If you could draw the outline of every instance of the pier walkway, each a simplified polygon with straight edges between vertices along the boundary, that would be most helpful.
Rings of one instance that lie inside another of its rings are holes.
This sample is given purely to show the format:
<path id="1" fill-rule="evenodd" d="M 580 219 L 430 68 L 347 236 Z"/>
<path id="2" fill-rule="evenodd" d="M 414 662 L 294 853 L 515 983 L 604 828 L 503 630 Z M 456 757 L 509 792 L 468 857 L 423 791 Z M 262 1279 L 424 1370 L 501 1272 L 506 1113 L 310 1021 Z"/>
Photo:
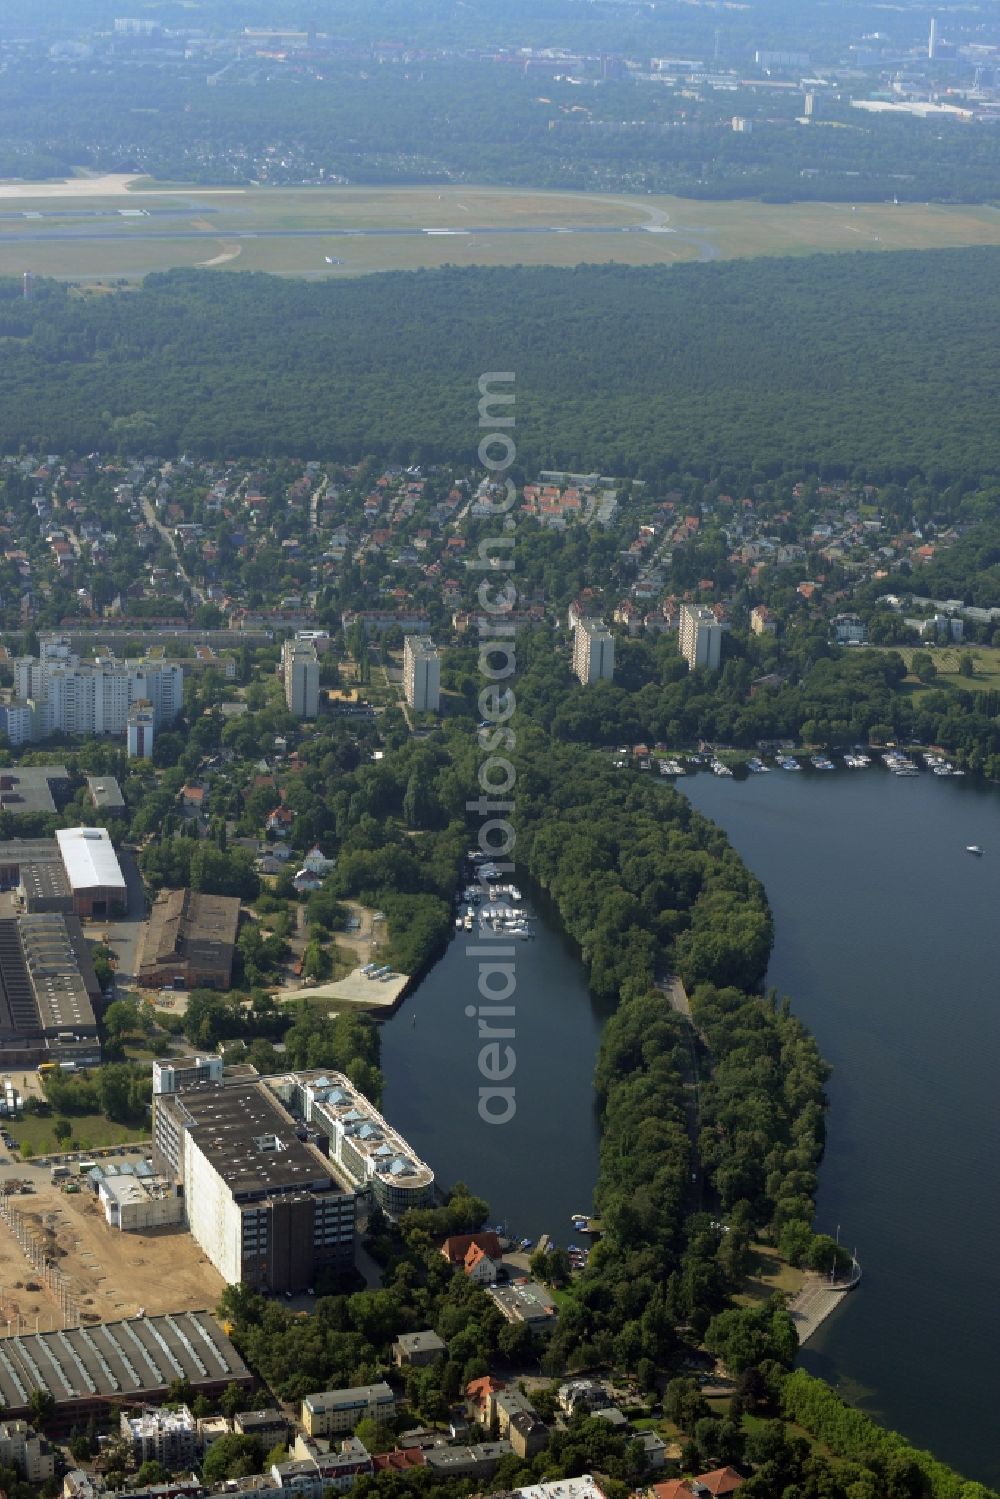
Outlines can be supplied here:
<path id="1" fill-rule="evenodd" d="M 841 1281 L 831 1282 L 829 1278 L 816 1272 L 809 1272 L 801 1289 L 788 1305 L 788 1309 L 796 1328 L 800 1346 L 804 1346 L 815 1334 L 819 1328 L 844 1299 L 858 1284 L 861 1278 L 860 1265 L 855 1261 L 848 1279 Z"/>

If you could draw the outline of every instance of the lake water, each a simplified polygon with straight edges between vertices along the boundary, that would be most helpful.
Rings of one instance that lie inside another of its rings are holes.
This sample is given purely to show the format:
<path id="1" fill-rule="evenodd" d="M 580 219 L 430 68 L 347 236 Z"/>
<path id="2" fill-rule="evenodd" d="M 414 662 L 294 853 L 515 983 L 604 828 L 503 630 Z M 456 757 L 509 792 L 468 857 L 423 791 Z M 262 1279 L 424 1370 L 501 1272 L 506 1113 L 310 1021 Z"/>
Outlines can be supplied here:
<path id="1" fill-rule="evenodd" d="M 476 933 L 457 932 L 444 955 L 381 1032 L 385 1114 L 431 1165 L 443 1186 L 462 1180 L 490 1201 L 490 1222 L 505 1222 L 513 1233 L 536 1240 L 543 1231 L 564 1245 L 573 1240 L 570 1214 L 591 1211 L 598 1166 L 599 1129 L 591 1080 L 604 1017 L 587 991 L 583 967 L 573 944 L 562 934 L 554 917 L 550 925 L 538 918 L 538 901 L 525 902 L 535 916 L 536 939 L 513 942 L 516 986 L 513 998 L 515 1038 L 499 1043 L 513 1047 L 517 1066 L 508 1083 L 515 1088 L 516 1113 L 507 1124 L 487 1124 L 479 1115 L 479 1089 L 490 1085 L 479 1073 L 478 1019 L 466 1016 L 466 1007 L 478 1005 L 478 958 L 466 955 L 467 946 L 483 946 Z"/>
<path id="2" fill-rule="evenodd" d="M 990 1436 L 1000 1398 L 1000 1332 L 995 1272 L 1000 1231 L 998 1088 L 1000 1045 L 1000 795 L 966 779 L 896 778 L 875 768 L 832 774 L 770 772 L 740 782 L 702 774 L 679 782 L 694 804 L 722 827 L 767 889 L 777 928 L 769 981 L 789 996 L 833 1067 L 828 1149 L 821 1174 L 817 1224 L 859 1250 L 864 1282 L 822 1329 L 803 1361 L 882 1419 L 970 1476 L 1000 1488 L 1000 1442 Z M 461 1178 L 490 1198 L 492 1218 L 535 1240 L 542 1230 L 567 1243 L 570 1213 L 590 1209 L 599 1145 L 591 1077 L 603 1019 L 586 991 L 582 964 L 554 921 L 536 922 L 537 940 L 517 944 L 515 1119 L 507 1126 L 488 1126 L 478 1118 L 478 1036 L 464 1009 L 477 1001 L 477 968 L 463 931 L 382 1033 L 386 1112 L 447 1184 Z M 986 848 L 980 860 L 963 851 L 970 842 Z"/>
<path id="3" fill-rule="evenodd" d="M 1000 1394 L 1000 1299 L 997 1294 L 997 1255 L 1000 1244 L 1000 1131 L 997 1106 L 1000 1047 L 1000 794 L 964 778 L 897 778 L 874 766 L 866 771 L 821 774 L 773 772 L 739 781 L 698 774 L 679 783 L 696 807 L 720 825 L 766 888 L 775 918 L 775 944 L 768 980 L 791 1000 L 833 1067 L 828 1147 L 820 1179 L 818 1226 L 857 1247 L 865 1278 L 812 1342 L 802 1362 L 919 1444 L 972 1477 L 1000 1488 L 1000 1446 L 995 1423 Z M 982 859 L 964 852 L 967 843 L 984 847 Z"/>

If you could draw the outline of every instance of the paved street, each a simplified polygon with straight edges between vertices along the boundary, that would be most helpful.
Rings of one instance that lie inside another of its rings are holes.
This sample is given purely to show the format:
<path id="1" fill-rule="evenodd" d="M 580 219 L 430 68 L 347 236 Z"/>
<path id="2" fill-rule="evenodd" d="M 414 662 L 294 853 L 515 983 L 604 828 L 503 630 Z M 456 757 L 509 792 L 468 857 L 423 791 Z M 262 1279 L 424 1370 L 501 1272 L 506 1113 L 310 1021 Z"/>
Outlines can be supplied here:
<path id="1" fill-rule="evenodd" d="M 135 982 L 142 953 L 142 944 L 146 927 L 146 906 L 144 889 L 134 850 L 121 846 L 118 851 L 120 865 L 126 881 L 127 893 L 127 916 L 122 919 L 100 919 L 84 923 L 85 934 L 90 941 L 100 941 L 108 933 L 108 945 L 118 956 L 117 985 L 127 985 Z"/>

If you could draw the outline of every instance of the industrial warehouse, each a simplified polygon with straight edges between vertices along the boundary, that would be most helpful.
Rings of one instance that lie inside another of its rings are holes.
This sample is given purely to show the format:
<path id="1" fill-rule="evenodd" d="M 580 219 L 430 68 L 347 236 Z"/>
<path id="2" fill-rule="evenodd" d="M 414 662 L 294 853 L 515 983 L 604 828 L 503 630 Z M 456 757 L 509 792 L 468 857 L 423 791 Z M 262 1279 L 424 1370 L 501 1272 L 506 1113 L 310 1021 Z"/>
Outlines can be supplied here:
<path id="1" fill-rule="evenodd" d="M 57 831 L 54 839 L 11 840 L 0 843 L 0 889 L 15 889 L 25 911 L 29 913 L 63 912 L 85 918 L 110 916 L 126 906 L 126 883 L 108 833 L 104 828 L 77 827 Z"/>
<path id="2" fill-rule="evenodd" d="M 48 1391 L 56 1402 L 51 1429 L 62 1433 L 90 1419 L 106 1419 L 112 1406 L 162 1401 L 175 1381 L 186 1380 L 195 1394 L 218 1395 L 231 1383 L 250 1388 L 252 1376 L 215 1319 L 206 1312 L 179 1312 L 155 1317 L 144 1317 L 0 1340 L 0 1396 L 7 1416 L 26 1416 L 32 1391 Z"/>
<path id="3" fill-rule="evenodd" d="M 153 904 L 144 944 L 139 974 L 140 982 L 148 987 L 171 986 L 182 988 L 209 987 L 226 990 L 230 985 L 241 901 L 234 897 L 199 894 L 188 890 L 175 890 L 161 894 Z"/>
<path id="4" fill-rule="evenodd" d="M 100 1064 L 101 1054 L 95 1011 L 100 1002 L 100 989 L 79 920 L 75 915 L 52 913 L 0 919 L 0 1064 L 9 1069 L 32 1067 L 45 1060 L 88 1066 Z"/>

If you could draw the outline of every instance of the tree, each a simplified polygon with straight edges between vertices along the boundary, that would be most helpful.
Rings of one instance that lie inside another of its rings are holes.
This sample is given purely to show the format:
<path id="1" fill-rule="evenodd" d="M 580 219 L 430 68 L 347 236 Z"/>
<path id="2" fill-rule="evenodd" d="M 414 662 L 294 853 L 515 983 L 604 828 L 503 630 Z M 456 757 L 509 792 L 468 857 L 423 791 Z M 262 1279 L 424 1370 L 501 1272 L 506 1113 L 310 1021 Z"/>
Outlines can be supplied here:
<path id="1" fill-rule="evenodd" d="M 689 1377 L 680 1377 L 672 1380 L 668 1384 L 663 1403 L 665 1413 L 683 1431 L 692 1433 L 697 1422 L 712 1414 L 696 1380 Z"/>
<path id="2" fill-rule="evenodd" d="M 226 1479 L 247 1476 L 260 1471 L 264 1455 L 263 1443 L 256 1436 L 233 1433 L 220 1438 L 210 1446 L 202 1464 L 202 1475 L 206 1483 L 215 1483 Z"/>
<path id="3" fill-rule="evenodd" d="M 915 651 L 911 659 L 911 672 L 923 683 L 929 683 L 937 678 L 937 668 L 930 654 L 924 651 Z"/>
<path id="4" fill-rule="evenodd" d="M 974 658 L 970 652 L 966 651 L 961 654 L 958 665 L 959 673 L 963 678 L 972 679 L 975 675 L 975 662 Z"/>
<path id="5" fill-rule="evenodd" d="M 121 1043 L 126 1036 L 143 1027 L 140 1021 L 140 1007 L 136 1001 L 129 999 L 118 999 L 109 1005 L 104 1014 L 104 1027 L 109 1039 L 116 1043 Z"/>
<path id="6" fill-rule="evenodd" d="M 136 1475 L 136 1486 L 168 1483 L 170 1477 L 170 1471 L 156 1459 L 148 1459 L 139 1468 Z"/>
<path id="7" fill-rule="evenodd" d="M 228 1288 L 220 1303 L 220 1315 L 224 1318 L 231 1316 L 237 1321 L 262 1299 L 238 1285 Z M 221 1412 L 230 1419 L 238 1413 L 250 1408 L 252 1398 L 250 1393 L 232 1381 L 224 1390 L 220 1399 Z"/>
<path id="8" fill-rule="evenodd" d="M 371 1418 L 363 1418 L 356 1426 L 354 1434 L 370 1453 L 377 1453 L 389 1450 L 394 1444 L 394 1437 L 387 1427 L 382 1426 Z"/>
<path id="9" fill-rule="evenodd" d="M 43 1430 L 55 1412 L 56 1404 L 54 1397 L 48 1390 L 34 1389 L 29 1393 L 27 1404 L 30 1420 L 36 1428 Z"/>
<path id="10" fill-rule="evenodd" d="M 94 1447 L 89 1436 L 78 1428 L 74 1428 L 68 1443 L 71 1455 L 78 1462 L 85 1462 L 93 1455 Z"/>
<path id="11" fill-rule="evenodd" d="M 63 1116 L 55 1120 L 53 1124 L 53 1132 L 57 1140 L 60 1144 L 64 1144 L 71 1136 L 73 1131 L 71 1122 Z"/>
<path id="12" fill-rule="evenodd" d="M 317 940 L 311 940 L 307 945 L 303 954 L 302 967 L 302 975 L 318 980 L 322 980 L 328 978 L 332 972 L 332 961 L 329 951 Z"/>

